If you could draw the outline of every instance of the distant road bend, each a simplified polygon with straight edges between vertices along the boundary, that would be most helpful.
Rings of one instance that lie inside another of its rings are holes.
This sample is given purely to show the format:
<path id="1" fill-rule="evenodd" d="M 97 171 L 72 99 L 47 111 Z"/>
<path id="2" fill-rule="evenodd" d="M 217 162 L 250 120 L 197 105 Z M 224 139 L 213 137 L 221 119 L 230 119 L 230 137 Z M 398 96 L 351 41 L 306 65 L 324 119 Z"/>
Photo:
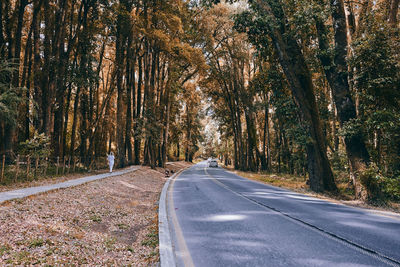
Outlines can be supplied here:
<path id="1" fill-rule="evenodd" d="M 183 172 L 170 186 L 167 199 L 168 214 L 176 258 L 178 266 L 354 266 L 400 266 L 400 217 L 379 215 L 366 210 L 333 203 L 245 179 L 221 168 L 208 168 L 206 163 L 202 162 Z"/>

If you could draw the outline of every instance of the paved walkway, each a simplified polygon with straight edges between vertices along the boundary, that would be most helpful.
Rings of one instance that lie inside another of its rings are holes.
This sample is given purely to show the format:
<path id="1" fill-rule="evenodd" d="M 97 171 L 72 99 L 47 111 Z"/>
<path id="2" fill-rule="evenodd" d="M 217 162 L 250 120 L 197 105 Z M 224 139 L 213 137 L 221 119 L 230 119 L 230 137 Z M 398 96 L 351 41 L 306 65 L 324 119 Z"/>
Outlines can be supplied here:
<path id="1" fill-rule="evenodd" d="M 107 173 L 96 175 L 89 176 L 81 178 L 70 180 L 60 183 L 41 186 L 26 188 L 11 191 L 1 192 L 0 195 L 0 203 L 10 200 L 19 198 L 23 198 L 29 196 L 45 192 L 58 189 L 66 188 L 76 186 L 93 181 L 115 176 L 122 175 L 136 170 L 140 167 L 136 166 L 135 166 L 117 171 L 111 173 Z"/>

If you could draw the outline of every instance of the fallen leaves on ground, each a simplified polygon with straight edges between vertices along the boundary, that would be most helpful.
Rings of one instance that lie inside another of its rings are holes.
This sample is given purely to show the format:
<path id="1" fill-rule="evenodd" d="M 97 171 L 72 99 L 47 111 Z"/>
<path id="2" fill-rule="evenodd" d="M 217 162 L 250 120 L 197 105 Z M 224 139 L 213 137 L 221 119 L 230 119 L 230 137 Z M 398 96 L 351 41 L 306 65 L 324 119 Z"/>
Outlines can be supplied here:
<path id="1" fill-rule="evenodd" d="M 144 266 L 152 265 L 159 261 L 158 246 L 158 228 L 157 224 L 158 202 L 161 189 L 165 182 L 165 170 L 160 168 L 153 170 L 147 167 L 140 167 L 140 169 L 127 174 L 112 177 L 71 188 L 54 191 L 48 193 L 0 204 L 0 265 L 76 265 L 107 266 L 105 265 Z M 190 164 L 182 162 L 167 165 L 167 168 L 175 172 Z"/>

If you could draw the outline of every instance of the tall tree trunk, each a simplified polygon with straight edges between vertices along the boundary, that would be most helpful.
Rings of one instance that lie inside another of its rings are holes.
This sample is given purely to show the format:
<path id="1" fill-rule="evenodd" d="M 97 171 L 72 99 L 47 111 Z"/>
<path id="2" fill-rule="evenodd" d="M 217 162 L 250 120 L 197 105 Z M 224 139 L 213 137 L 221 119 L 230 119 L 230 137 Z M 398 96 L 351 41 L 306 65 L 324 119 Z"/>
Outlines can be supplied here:
<path id="1" fill-rule="evenodd" d="M 81 98 L 80 108 L 81 116 L 80 131 L 80 149 L 79 147 L 80 154 L 81 159 L 82 157 L 82 162 L 86 165 L 90 164 L 89 163 L 87 156 L 87 150 L 88 124 L 88 97 L 87 92 L 85 89 L 82 91 Z"/>
<path id="2" fill-rule="evenodd" d="M 117 126 L 116 130 L 117 144 L 117 160 L 116 165 L 119 167 L 124 167 L 126 164 L 125 150 L 124 135 L 123 108 L 123 99 L 124 95 L 123 80 L 123 70 L 125 46 L 125 38 L 122 33 L 122 18 L 119 18 L 117 24 L 116 50 L 116 54 L 115 58 L 116 64 L 116 75 L 117 97 L 117 121 L 116 119 Z"/>
<path id="3" fill-rule="evenodd" d="M 5 58 L 5 39 L 3 29 L 4 25 L 3 24 L 3 12 L 4 14 L 3 7 L 3 1 L 1 1 L 0 4 L 0 58 Z M 1 136 L 1 131 L 0 134 Z"/>
<path id="4" fill-rule="evenodd" d="M 164 126 L 163 139 L 161 151 L 162 157 L 162 162 L 161 167 L 165 167 L 165 163 L 167 162 L 167 158 L 168 140 L 169 133 L 170 115 L 171 100 L 170 99 L 170 86 L 169 82 L 171 78 L 170 77 L 170 68 L 168 68 L 168 81 L 165 90 L 166 90 L 165 94 L 165 98 L 164 105 L 166 110 Z"/>
<path id="5" fill-rule="evenodd" d="M 33 79 L 33 99 L 36 104 L 38 108 L 35 113 L 37 114 L 33 119 L 34 129 L 40 129 L 42 122 L 41 116 L 42 96 L 41 98 L 42 91 L 40 87 L 40 67 L 41 63 L 40 48 L 40 26 L 41 20 L 39 19 L 34 21 L 33 28 L 33 74 L 34 72 Z M 43 3 L 43 1 L 38 2 L 34 0 L 34 9 L 39 8 L 41 3 Z"/>
<path id="6" fill-rule="evenodd" d="M 149 144 L 148 143 L 148 131 L 146 127 L 148 127 L 149 121 L 148 123 L 149 117 L 149 111 L 151 108 L 149 109 L 149 96 L 150 78 L 151 56 L 149 49 L 150 51 L 150 45 L 148 40 L 146 40 L 145 47 L 145 52 L 143 64 L 144 66 L 144 77 L 143 84 L 144 82 L 143 104 L 142 111 L 141 111 L 143 115 L 143 129 L 145 132 L 144 139 L 145 137 L 143 164 L 146 165 L 150 165 L 150 156 L 148 148 Z"/>
<path id="7" fill-rule="evenodd" d="M 159 136 L 157 131 L 155 128 L 156 121 L 155 120 L 156 116 L 155 112 L 156 108 L 155 101 L 155 79 L 157 64 L 157 58 L 159 54 L 157 49 L 154 44 L 153 50 L 151 54 L 151 68 L 149 90 L 147 104 L 147 123 L 149 127 L 146 132 L 150 133 L 148 140 L 149 152 L 150 160 L 150 165 L 153 170 L 156 166 L 156 140 Z"/>
<path id="8" fill-rule="evenodd" d="M 41 78 L 42 104 L 41 102 L 42 123 L 41 132 L 46 134 L 46 135 L 50 136 L 51 110 L 51 96 L 52 94 L 51 89 L 52 89 L 49 85 L 49 78 L 54 76 L 52 65 L 50 61 L 51 59 L 51 49 L 52 23 L 51 18 L 53 14 L 50 9 L 50 5 L 49 0 L 45 0 L 44 5 L 44 11 L 46 15 L 44 18 L 45 31 L 44 32 L 44 57 L 43 68 L 41 74 Z"/>
<path id="9" fill-rule="evenodd" d="M 129 165 L 133 163 L 132 146 L 131 140 L 132 122 L 132 88 L 134 92 L 134 83 L 135 85 L 134 75 L 132 78 L 132 74 L 135 70 L 135 63 L 136 59 L 134 57 L 131 61 L 131 50 L 132 50 L 131 46 L 132 40 L 131 42 L 131 37 L 128 37 L 127 53 L 126 72 L 127 82 L 126 101 L 126 118 L 125 141 L 125 147 L 128 157 L 128 163 Z"/>
<path id="10" fill-rule="evenodd" d="M 348 66 L 346 60 L 348 44 L 347 39 L 346 21 L 343 0 L 331 0 L 331 6 L 334 32 L 335 46 L 335 55 L 333 59 L 323 53 L 320 59 L 328 81 L 332 90 L 332 94 L 338 116 L 338 120 L 341 127 L 357 118 L 355 105 L 351 97 L 348 78 Z M 350 170 L 352 174 L 354 186 L 357 198 L 366 198 L 366 192 L 359 180 L 359 175 L 367 166 L 370 160 L 368 152 L 361 132 L 350 136 L 345 136 L 344 141 L 348 158 L 350 162 Z M 323 22 L 317 20 L 317 28 L 318 32 L 320 49 L 323 51 L 327 51 L 329 47 L 326 30 Z"/>
<path id="11" fill-rule="evenodd" d="M 284 21 L 286 21 L 282 7 L 275 2 L 273 6 L 279 10 L 272 10 L 270 4 L 259 0 L 257 2 L 266 14 L 272 17 L 273 22 L 281 26 L 277 27 L 273 26 L 270 28 L 272 40 L 275 48 L 278 53 L 280 63 L 282 67 L 289 84 L 296 103 L 301 112 L 301 118 L 303 122 L 307 124 L 311 140 L 307 146 L 308 158 L 308 168 L 309 172 L 310 186 L 313 191 L 320 192 L 325 190 L 332 191 L 336 191 L 337 189 L 331 167 L 326 152 L 326 141 L 322 133 L 321 123 L 315 97 L 311 74 L 307 66 L 306 61 L 297 42 L 285 29 Z"/>
<path id="12" fill-rule="evenodd" d="M 135 136 L 134 143 L 134 151 L 135 159 L 134 164 L 139 166 L 140 162 L 140 157 L 141 137 L 141 133 L 142 127 L 139 121 L 141 118 L 142 102 L 141 104 L 142 94 L 142 90 L 141 92 L 142 84 L 142 67 L 143 57 L 139 56 L 141 57 L 138 57 L 138 75 L 137 92 L 136 111 L 134 127 Z"/>
<path id="13" fill-rule="evenodd" d="M 15 21 L 14 17 L 10 10 L 12 6 L 10 2 L 10 0 L 1 1 L 4 2 L 4 17 L 5 23 L 4 27 L 7 40 L 7 56 L 9 61 L 12 61 L 14 56 L 14 43 L 13 28 Z"/>
<path id="14" fill-rule="evenodd" d="M 23 138 L 19 135 L 19 141 L 29 140 L 30 136 L 29 128 L 30 126 L 30 99 L 31 95 L 30 92 L 31 84 L 32 62 L 32 39 L 33 29 L 36 22 L 37 16 L 39 9 L 34 9 L 32 20 L 27 39 L 26 44 L 24 58 L 23 72 L 22 76 L 21 87 L 26 86 L 26 96 L 25 103 L 24 112 L 21 112 L 24 117 L 25 125 L 25 130 Z"/>
<path id="15" fill-rule="evenodd" d="M 266 146 L 267 166 L 267 170 L 269 170 L 270 171 L 272 167 L 271 148 L 270 126 L 269 119 L 269 104 L 270 98 L 269 100 L 269 95 L 267 92 L 266 97 L 266 102 L 267 104 L 265 108 L 265 116 L 266 128 L 267 142 Z M 265 139 L 265 136 L 264 137 Z"/>
<path id="16" fill-rule="evenodd" d="M 25 8 L 28 3 L 27 0 L 19 0 L 18 17 L 17 23 L 17 27 L 14 36 L 14 58 L 16 66 L 17 66 L 13 76 L 13 84 L 15 87 L 19 87 L 19 66 L 20 62 L 21 46 L 22 31 L 24 19 Z"/>
<path id="17" fill-rule="evenodd" d="M 57 13 L 56 20 L 57 25 L 55 30 L 58 34 L 57 41 L 54 45 L 54 52 L 55 56 L 58 60 L 57 69 L 57 73 L 55 95 L 54 122 L 52 142 L 53 147 L 55 156 L 60 156 L 62 157 L 64 153 L 62 145 L 63 135 L 64 134 L 63 127 L 64 127 L 63 120 L 64 119 L 65 93 L 66 86 L 65 85 L 65 78 L 69 55 L 66 54 L 64 50 L 64 39 L 66 34 L 65 23 L 66 10 L 65 7 L 66 1 L 62 1 L 60 8 Z"/>
<path id="18" fill-rule="evenodd" d="M 267 134 L 267 130 L 269 133 L 269 126 L 267 129 L 268 121 L 268 104 L 267 93 L 265 93 L 264 96 L 265 96 L 264 99 L 265 106 L 264 111 L 264 118 L 263 131 L 262 148 L 261 167 L 261 171 L 265 171 L 269 169 L 268 167 L 269 167 L 267 163 L 267 150 L 266 146 Z"/>
<path id="19" fill-rule="evenodd" d="M 76 131 L 78 118 L 78 110 L 79 104 L 81 87 L 78 87 L 75 95 L 74 103 L 73 118 L 73 122 L 71 132 L 70 152 L 70 158 L 72 159 L 74 158 L 75 148 Z"/>
<path id="20" fill-rule="evenodd" d="M 188 106 L 186 106 L 186 137 L 185 154 L 185 160 L 186 162 L 190 162 L 190 157 L 189 152 L 190 154 L 190 150 L 191 144 L 190 146 L 191 139 L 191 135 L 192 133 L 190 129 L 191 124 L 190 117 L 190 111 Z"/>
<path id="21" fill-rule="evenodd" d="M 394 28 L 398 27 L 397 19 L 398 11 L 400 0 L 392 0 L 391 3 L 389 14 L 389 18 L 388 21 Z"/>

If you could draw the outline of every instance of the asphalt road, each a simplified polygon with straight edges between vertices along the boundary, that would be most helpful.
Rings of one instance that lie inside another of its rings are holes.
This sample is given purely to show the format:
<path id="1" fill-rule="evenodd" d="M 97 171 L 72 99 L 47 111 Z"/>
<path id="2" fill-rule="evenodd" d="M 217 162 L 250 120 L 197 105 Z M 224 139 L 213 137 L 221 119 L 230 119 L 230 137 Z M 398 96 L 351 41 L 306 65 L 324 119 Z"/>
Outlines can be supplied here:
<path id="1" fill-rule="evenodd" d="M 384 266 L 400 266 L 400 217 L 379 215 L 363 209 L 354 208 L 332 203 L 242 178 L 221 168 L 208 168 L 206 163 L 202 162 L 183 172 L 170 186 L 167 197 L 168 213 L 174 248 L 178 266 Z"/>

